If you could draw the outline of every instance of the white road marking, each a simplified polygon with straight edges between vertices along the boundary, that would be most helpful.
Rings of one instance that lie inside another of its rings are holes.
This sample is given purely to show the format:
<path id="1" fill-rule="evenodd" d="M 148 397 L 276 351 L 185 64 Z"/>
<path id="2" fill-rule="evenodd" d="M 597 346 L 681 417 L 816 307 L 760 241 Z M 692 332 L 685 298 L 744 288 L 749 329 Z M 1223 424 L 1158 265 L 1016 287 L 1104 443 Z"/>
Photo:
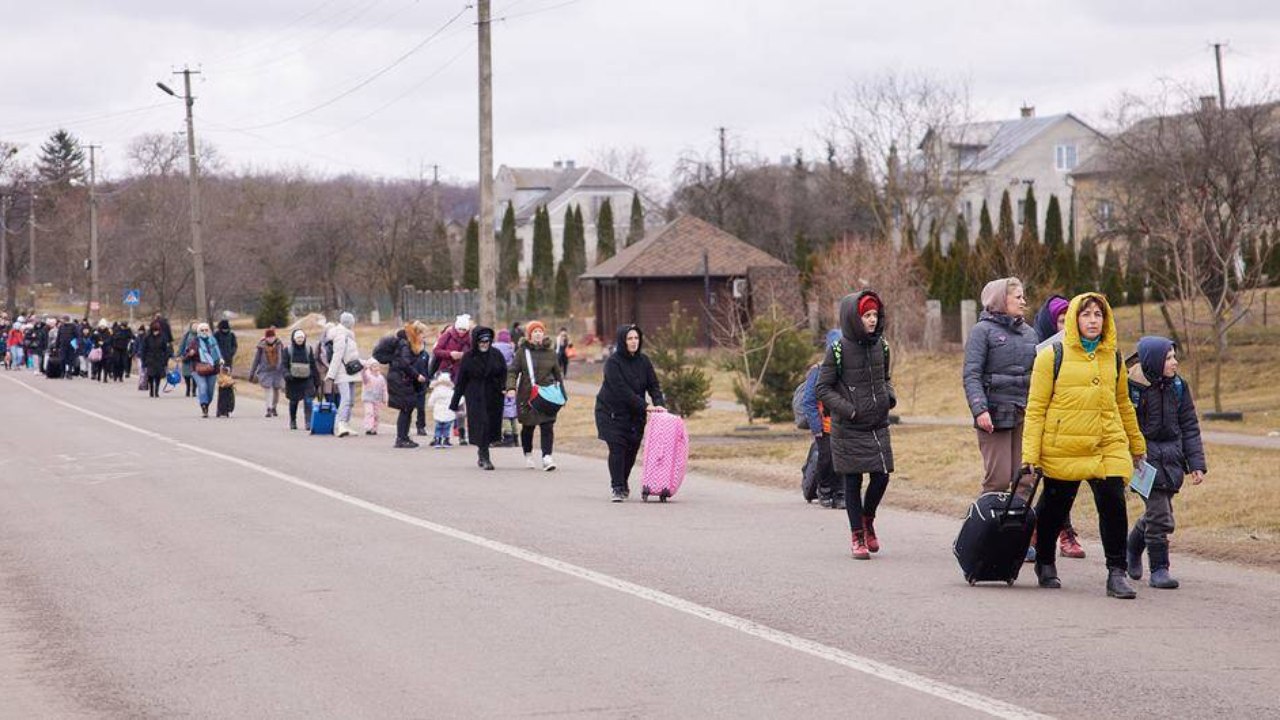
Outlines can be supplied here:
<path id="1" fill-rule="evenodd" d="M 60 406 L 154 440 L 242 467 L 381 516 L 539 566 L 702 619 L 762 640 L 842 666 L 891 683 L 997 717 L 1013 720 L 1046 719 L 1050 717 L 1006 702 L 922 676 L 884 663 L 798 636 L 654 589 L 517 547 L 414 516 L 307 481 L 254 462 L 197 446 L 115 419 L 59 399 L 18 380 L 3 378 Z"/>

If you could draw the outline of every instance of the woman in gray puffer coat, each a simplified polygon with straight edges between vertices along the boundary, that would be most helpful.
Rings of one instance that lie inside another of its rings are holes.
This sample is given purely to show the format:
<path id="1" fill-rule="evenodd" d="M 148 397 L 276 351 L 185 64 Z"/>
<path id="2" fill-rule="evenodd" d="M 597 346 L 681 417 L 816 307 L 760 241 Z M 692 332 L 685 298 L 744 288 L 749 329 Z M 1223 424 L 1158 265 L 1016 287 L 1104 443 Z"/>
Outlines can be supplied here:
<path id="1" fill-rule="evenodd" d="M 984 467 L 983 492 L 1003 492 L 1009 489 L 1015 470 L 1020 466 L 1023 428 L 1032 367 L 1036 358 L 1037 332 L 1023 320 L 1026 304 L 1024 287 L 1018 278 L 1010 277 L 988 282 L 981 294 L 984 309 L 968 337 L 962 374 L 966 399 L 973 417 Z M 1025 496 L 1031 485 L 1024 483 L 1019 492 Z"/>
<path id="2" fill-rule="evenodd" d="M 865 290 L 845 297 L 840 304 L 841 338 L 828 347 L 817 379 L 816 394 L 832 418 L 831 445 L 834 470 L 843 476 L 847 511 L 852 537 L 852 554 L 855 559 L 867 559 L 880 548 L 873 521 L 893 469 L 893 457 L 889 434 L 889 412 L 896 404 L 896 396 L 890 381 L 890 361 L 888 345 L 883 338 L 886 323 L 883 302 L 873 291 Z M 870 479 L 863 497 L 863 474 L 868 474 Z"/>

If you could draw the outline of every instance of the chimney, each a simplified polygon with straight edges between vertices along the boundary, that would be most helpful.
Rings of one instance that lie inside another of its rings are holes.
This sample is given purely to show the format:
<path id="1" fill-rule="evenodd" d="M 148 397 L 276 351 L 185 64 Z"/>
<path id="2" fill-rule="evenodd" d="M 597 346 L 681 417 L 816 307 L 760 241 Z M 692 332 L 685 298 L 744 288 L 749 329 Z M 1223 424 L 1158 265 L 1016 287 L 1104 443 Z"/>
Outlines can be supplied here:
<path id="1" fill-rule="evenodd" d="M 559 170 L 563 168 L 563 164 L 561 160 L 555 160 L 553 163 L 553 168 Z"/>
<path id="2" fill-rule="evenodd" d="M 1020 118 L 1035 118 L 1035 106 L 1023 105 L 1020 109 Z"/>
<path id="3" fill-rule="evenodd" d="M 1217 109 L 1217 98 L 1213 95 L 1205 95 L 1199 97 L 1200 104 L 1200 108 L 1202 111 L 1209 112 Z"/>
<path id="4" fill-rule="evenodd" d="M 565 165 L 566 169 L 572 170 L 576 168 L 576 160 L 570 159 L 565 161 Z"/>

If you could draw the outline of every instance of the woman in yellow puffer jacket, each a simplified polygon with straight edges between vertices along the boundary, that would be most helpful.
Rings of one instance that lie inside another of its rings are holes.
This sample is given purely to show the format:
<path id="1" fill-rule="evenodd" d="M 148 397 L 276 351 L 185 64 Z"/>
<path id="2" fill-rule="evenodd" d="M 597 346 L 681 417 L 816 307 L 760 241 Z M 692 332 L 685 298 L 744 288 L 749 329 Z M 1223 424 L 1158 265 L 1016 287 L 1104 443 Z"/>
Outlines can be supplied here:
<path id="1" fill-rule="evenodd" d="M 1130 600 L 1137 595 L 1127 581 L 1125 552 L 1127 515 L 1124 496 L 1127 478 L 1145 454 L 1145 445 L 1128 392 L 1126 374 L 1122 371 L 1117 333 L 1112 311 L 1103 295 L 1089 292 L 1075 297 L 1067 309 L 1060 370 L 1055 374 L 1055 347 L 1047 347 L 1038 352 L 1032 372 L 1025 424 L 1022 458 L 1024 465 L 1039 468 L 1046 478 L 1038 506 L 1036 574 L 1041 587 L 1060 588 L 1054 559 L 1055 541 L 1071 508 L 1081 481 L 1088 481 L 1093 492 L 1108 571 L 1107 595 Z"/>

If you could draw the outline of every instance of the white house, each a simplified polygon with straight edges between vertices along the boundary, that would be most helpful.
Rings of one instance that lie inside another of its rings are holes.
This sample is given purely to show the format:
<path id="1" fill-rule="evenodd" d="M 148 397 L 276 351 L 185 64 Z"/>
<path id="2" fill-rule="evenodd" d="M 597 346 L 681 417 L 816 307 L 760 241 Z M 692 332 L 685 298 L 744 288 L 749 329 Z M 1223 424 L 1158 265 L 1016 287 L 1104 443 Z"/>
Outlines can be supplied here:
<path id="1" fill-rule="evenodd" d="M 968 123 L 945 129 L 941 137 L 960 186 L 956 199 L 958 212 L 966 218 L 971 238 L 976 236 L 982 202 L 986 200 L 994 227 L 998 225 L 1001 196 L 1008 190 L 1013 206 L 1015 227 L 1020 231 L 1023 217 L 1023 205 L 1028 186 L 1033 188 L 1037 206 L 1037 223 L 1042 238 L 1050 195 L 1057 195 L 1065 223 L 1070 214 L 1072 194 L 1071 173 L 1094 154 L 1104 136 L 1072 114 L 1068 113 L 1036 118 L 1034 107 L 1023 107 L 1019 119 Z M 937 138 L 926 138 L 922 146 Z"/>
<path id="2" fill-rule="evenodd" d="M 514 209 L 518 235 L 523 248 L 520 269 L 521 276 L 527 276 L 531 265 L 534 214 L 538 207 L 546 206 L 549 214 L 553 238 L 553 254 L 557 264 L 563 256 L 564 219 L 566 208 L 577 206 L 581 208 L 585 229 L 586 258 L 588 267 L 595 264 L 597 233 L 596 222 L 602 203 L 608 198 L 613 210 L 616 242 L 619 250 L 624 245 L 629 228 L 632 199 L 638 189 L 599 170 L 577 166 L 573 161 L 557 162 L 550 168 L 514 168 L 502 165 L 495 176 L 495 230 L 499 229 L 509 201 Z M 647 229 L 665 224 L 664 208 L 641 194 L 641 200 Z"/>

